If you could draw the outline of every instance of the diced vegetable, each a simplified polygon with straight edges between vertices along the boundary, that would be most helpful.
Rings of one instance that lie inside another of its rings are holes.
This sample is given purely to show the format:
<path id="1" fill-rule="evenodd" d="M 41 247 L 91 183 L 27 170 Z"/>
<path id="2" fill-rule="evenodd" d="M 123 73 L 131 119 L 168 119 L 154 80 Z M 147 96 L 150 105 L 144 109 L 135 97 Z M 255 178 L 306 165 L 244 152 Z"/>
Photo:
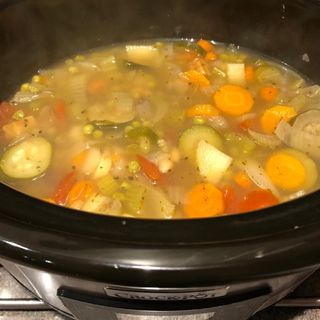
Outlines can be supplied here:
<path id="1" fill-rule="evenodd" d="M 47 170 L 49 166 L 51 161 L 52 149 L 51 144 L 45 139 L 41 137 L 32 137 L 17 144 L 7 150 L 2 157 L 1 162 L 1 168 L 4 173 L 8 176 L 12 178 L 21 179 L 27 179 L 34 178 L 43 174 Z"/>
<path id="2" fill-rule="evenodd" d="M 251 111 L 254 104 L 254 99 L 249 91 L 239 86 L 233 85 L 226 85 L 219 88 L 216 92 L 213 97 L 216 107 L 226 114 L 234 116 L 238 116 Z"/>
<path id="3" fill-rule="evenodd" d="M 146 66 L 153 67 L 157 67 L 160 65 L 161 61 L 161 56 L 159 52 L 158 48 L 155 47 L 150 45 L 127 45 L 126 48 L 127 56 L 127 60 L 134 63 Z"/>
<path id="4" fill-rule="evenodd" d="M 160 219 L 171 219 L 175 211 L 175 206 L 168 200 L 167 196 L 163 192 L 158 189 L 151 187 L 146 187 L 146 191 L 143 200 L 143 204 L 142 215 L 147 218 Z"/>
<path id="5" fill-rule="evenodd" d="M 195 160 L 196 156 L 196 150 L 200 141 L 203 140 L 220 150 L 223 148 L 223 143 L 221 138 L 219 134 L 212 128 L 207 126 L 201 125 L 196 125 L 184 131 L 180 138 L 179 143 L 179 148 L 183 156 L 187 157 L 190 159 Z"/>
<path id="6" fill-rule="evenodd" d="M 101 156 L 100 161 L 94 173 L 93 174 L 93 178 L 96 179 L 100 178 L 107 175 L 108 174 L 110 170 L 112 165 L 112 161 L 111 156 L 109 151 L 107 150 L 106 152 L 105 150 Z"/>
<path id="7" fill-rule="evenodd" d="M 147 177 L 154 181 L 161 182 L 163 182 L 164 177 L 163 174 L 155 164 L 144 157 L 140 155 L 138 155 L 137 158 L 138 161 L 142 171 Z"/>
<path id="8" fill-rule="evenodd" d="M 67 200 L 68 205 L 72 205 L 76 202 L 78 201 L 83 202 L 95 193 L 95 188 L 92 181 L 88 180 L 82 180 L 77 182 L 72 186 L 72 187 L 68 195 L 68 202 Z"/>
<path id="9" fill-rule="evenodd" d="M 76 172 L 72 171 L 62 178 L 62 179 L 58 185 L 52 198 L 54 202 L 55 203 L 61 205 L 65 205 L 70 191 L 73 185 L 76 183 L 77 179 Z"/>
<path id="10" fill-rule="evenodd" d="M 60 99 L 54 103 L 54 112 L 57 118 L 60 122 L 64 122 L 66 119 L 67 114 L 66 113 L 66 105 L 64 101 Z"/>
<path id="11" fill-rule="evenodd" d="M 16 111 L 16 108 L 9 103 L 4 101 L 0 103 L 0 125 L 1 127 L 6 124 L 11 120 L 11 118 Z"/>
<path id="12" fill-rule="evenodd" d="M 275 148 L 281 145 L 281 140 L 274 135 L 268 135 L 257 132 L 250 129 L 248 129 L 248 132 L 249 134 L 253 139 L 256 143 L 264 147 L 273 148 Z"/>
<path id="13" fill-rule="evenodd" d="M 279 139 L 286 144 L 286 145 L 307 153 L 309 155 L 318 159 L 320 158 L 320 133 L 319 129 L 320 125 L 320 110 L 311 110 L 299 115 L 296 119 L 292 127 L 288 124 L 283 121 L 280 122 L 275 132 Z"/>
<path id="14" fill-rule="evenodd" d="M 147 138 L 154 144 L 157 142 L 158 138 L 157 134 L 150 128 L 145 126 L 141 126 L 133 128 L 126 133 L 127 137 L 134 140 L 138 141 L 141 137 L 145 137 Z"/>
<path id="15" fill-rule="evenodd" d="M 105 91 L 107 87 L 107 83 L 106 79 L 101 78 L 97 78 L 89 81 L 87 85 L 87 92 L 91 95 L 96 95 L 101 94 Z"/>
<path id="16" fill-rule="evenodd" d="M 262 126 L 263 131 L 267 133 L 272 134 L 275 130 L 280 121 L 283 119 L 288 122 L 293 118 L 297 116 L 295 109 L 289 106 L 279 105 L 273 107 L 266 110 L 263 114 L 260 120 L 261 128 Z"/>
<path id="17" fill-rule="evenodd" d="M 101 153 L 99 149 L 95 148 L 92 147 L 84 150 L 74 157 L 73 161 L 73 165 L 75 169 L 81 172 L 86 175 L 90 175 L 96 171 L 101 160 Z"/>
<path id="18" fill-rule="evenodd" d="M 84 204 L 81 210 L 93 213 L 100 214 L 108 214 L 117 215 L 121 213 L 121 204 L 118 200 L 114 200 L 108 197 L 104 196 L 100 194 L 96 194 L 87 199 L 87 200 Z"/>
<path id="19" fill-rule="evenodd" d="M 206 78 L 206 76 L 199 72 L 195 70 L 190 70 L 186 72 L 185 71 L 184 75 L 188 81 L 190 81 L 192 84 L 197 85 L 201 87 L 207 87 L 210 85 L 210 81 Z"/>
<path id="20" fill-rule="evenodd" d="M 201 117 L 199 116 L 206 117 L 214 117 L 219 115 L 220 114 L 219 110 L 212 105 L 208 104 L 197 104 L 187 109 L 187 117 L 191 118 L 196 117 Z"/>
<path id="21" fill-rule="evenodd" d="M 253 82 L 255 79 L 254 69 L 252 65 L 247 65 L 245 68 L 245 77 L 247 82 Z"/>
<path id="22" fill-rule="evenodd" d="M 299 95 L 304 95 L 310 98 L 312 98 L 316 97 L 320 95 L 320 86 L 318 85 L 314 85 L 306 87 L 297 90 L 296 93 Z"/>
<path id="23" fill-rule="evenodd" d="M 266 190 L 270 190 L 275 196 L 279 196 L 279 192 L 276 187 L 272 182 L 263 168 L 257 161 L 251 159 L 247 159 L 245 160 L 240 162 L 240 166 L 246 173 L 251 180 L 260 188 Z"/>
<path id="24" fill-rule="evenodd" d="M 117 181 L 110 175 L 106 175 L 104 176 L 99 178 L 96 183 L 101 194 L 105 196 L 111 196 L 119 189 L 119 185 Z"/>
<path id="25" fill-rule="evenodd" d="M 143 208 L 143 204 L 146 191 L 146 187 L 140 184 L 136 183 L 128 183 L 127 189 L 124 191 L 125 197 L 125 201 L 123 202 L 123 206 L 126 213 L 136 216 L 141 214 Z"/>
<path id="26" fill-rule="evenodd" d="M 251 155 L 255 150 L 256 149 L 256 145 L 253 140 L 243 134 L 239 133 L 229 132 L 224 135 L 224 136 L 226 140 L 226 145 L 229 152 L 233 157 L 246 156 Z"/>
<path id="27" fill-rule="evenodd" d="M 26 134 L 31 133 L 37 128 L 37 122 L 34 116 L 28 116 L 23 119 L 14 121 L 7 124 L 2 127 L 2 129 L 4 132 L 7 139 L 11 140 L 23 138 Z"/>
<path id="28" fill-rule="evenodd" d="M 272 86 L 264 86 L 266 87 L 262 87 L 259 92 L 261 98 L 266 101 L 269 102 L 273 101 L 278 96 L 279 92 L 279 91 L 276 87 Z"/>
<path id="29" fill-rule="evenodd" d="M 240 186 L 245 189 L 250 189 L 248 188 L 252 187 L 252 182 L 250 178 L 248 176 L 244 171 L 240 171 L 235 175 L 234 179 L 236 183 Z"/>
<path id="30" fill-rule="evenodd" d="M 197 164 L 200 173 L 203 178 L 207 181 L 211 183 L 215 184 L 219 183 L 225 173 L 228 169 L 232 162 L 232 158 L 222 152 L 212 145 L 203 140 L 201 140 L 198 145 L 197 150 Z"/>
<path id="31" fill-rule="evenodd" d="M 317 167 L 313 160 L 301 152 L 293 149 L 284 149 L 273 154 L 268 160 L 266 164 L 266 171 L 268 175 L 274 184 L 280 188 L 284 190 L 293 191 L 297 190 L 302 189 L 308 190 L 314 185 L 317 180 L 318 176 Z"/>
<path id="32" fill-rule="evenodd" d="M 204 184 L 199 184 L 193 187 L 186 197 L 184 208 L 187 217 L 192 218 L 202 218 L 209 217 L 218 216 L 224 213 L 225 208 L 224 199 L 222 192 L 212 184 L 206 183 Z"/>
<path id="33" fill-rule="evenodd" d="M 243 86 L 246 82 L 245 65 L 242 63 L 231 63 L 227 64 L 227 72 L 228 80 L 230 84 L 239 85 Z"/>
<path id="34" fill-rule="evenodd" d="M 214 45 L 209 41 L 202 39 L 200 39 L 197 43 L 197 45 L 201 47 L 205 52 L 210 52 L 214 51 Z"/>
<path id="35" fill-rule="evenodd" d="M 276 205 L 280 202 L 279 201 L 270 191 L 266 190 L 255 190 L 245 196 L 245 198 L 240 205 L 240 212 L 248 212 L 262 209 L 268 207 Z"/>
<path id="36" fill-rule="evenodd" d="M 283 78 L 281 71 L 277 68 L 273 66 L 263 65 L 257 68 L 255 73 L 257 81 L 262 84 L 266 84 L 264 83 L 271 84 L 277 84 L 282 82 Z"/>
<path id="37" fill-rule="evenodd" d="M 216 53 L 212 52 L 207 52 L 205 56 L 205 60 L 209 61 L 213 61 L 217 60 L 218 57 Z"/>

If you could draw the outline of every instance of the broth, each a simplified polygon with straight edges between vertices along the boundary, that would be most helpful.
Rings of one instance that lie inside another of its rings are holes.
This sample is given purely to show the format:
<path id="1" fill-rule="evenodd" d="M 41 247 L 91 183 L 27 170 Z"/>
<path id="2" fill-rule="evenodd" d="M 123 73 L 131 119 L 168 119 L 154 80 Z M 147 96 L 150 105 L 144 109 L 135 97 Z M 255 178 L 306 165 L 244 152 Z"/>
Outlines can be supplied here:
<path id="1" fill-rule="evenodd" d="M 78 55 L 39 72 L 27 83 L 23 84 L 9 102 L 2 102 L 0 107 L 1 145 L 1 181 L 19 191 L 55 204 L 93 213 L 155 219 L 199 218 L 249 212 L 300 197 L 319 188 L 318 174 L 320 153 L 320 87 L 312 84 L 297 72 L 286 65 L 254 52 L 231 45 L 218 44 L 202 39 L 198 41 L 180 40 L 158 40 L 117 45 Z"/>

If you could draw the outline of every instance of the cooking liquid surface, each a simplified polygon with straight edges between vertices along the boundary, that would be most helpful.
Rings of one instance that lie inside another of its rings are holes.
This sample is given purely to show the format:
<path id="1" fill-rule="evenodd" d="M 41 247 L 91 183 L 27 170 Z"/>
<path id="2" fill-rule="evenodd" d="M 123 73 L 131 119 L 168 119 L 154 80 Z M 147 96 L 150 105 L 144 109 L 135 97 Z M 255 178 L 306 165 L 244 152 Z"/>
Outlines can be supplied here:
<path id="1" fill-rule="evenodd" d="M 15 94 L 9 102 L 3 102 L 0 109 L 1 143 L 1 181 L 19 191 L 56 204 L 94 213 L 156 219 L 197 218 L 247 212 L 287 201 L 319 189 L 318 173 L 320 153 L 320 116 L 319 103 L 320 87 L 311 84 L 299 74 L 284 64 L 253 52 L 230 45 L 217 44 L 207 41 L 155 40 L 113 46 L 78 55 L 39 72 Z"/>

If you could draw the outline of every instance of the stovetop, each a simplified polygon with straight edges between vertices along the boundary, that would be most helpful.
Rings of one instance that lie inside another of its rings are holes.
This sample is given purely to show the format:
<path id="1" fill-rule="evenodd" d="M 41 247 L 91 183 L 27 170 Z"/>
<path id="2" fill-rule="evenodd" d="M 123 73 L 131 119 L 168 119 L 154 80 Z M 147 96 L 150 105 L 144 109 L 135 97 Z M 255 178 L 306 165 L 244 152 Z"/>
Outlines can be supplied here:
<path id="1" fill-rule="evenodd" d="M 69 320 L 60 315 L 36 299 L 5 270 L 0 265 L 0 320 Z M 276 306 L 263 311 L 254 316 L 250 320 L 320 320 L 320 270 L 302 284 L 297 290 L 286 299 L 282 301 Z M 304 306 L 308 306 L 308 308 L 304 307 L 296 307 L 297 305 Z M 318 309 L 313 307 L 318 305 Z"/>

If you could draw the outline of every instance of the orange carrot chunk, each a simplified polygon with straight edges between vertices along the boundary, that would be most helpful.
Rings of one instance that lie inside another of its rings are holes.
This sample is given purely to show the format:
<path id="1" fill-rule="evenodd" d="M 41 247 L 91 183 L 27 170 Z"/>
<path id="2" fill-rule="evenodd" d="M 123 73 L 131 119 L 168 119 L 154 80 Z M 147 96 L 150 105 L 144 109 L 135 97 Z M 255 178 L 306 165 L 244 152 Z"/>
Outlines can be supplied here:
<path id="1" fill-rule="evenodd" d="M 270 86 L 266 86 L 262 88 L 261 88 L 259 92 L 261 98 L 266 101 L 270 102 L 274 100 L 278 95 L 279 91 L 276 87 Z"/>
<path id="2" fill-rule="evenodd" d="M 207 52 L 205 56 L 205 60 L 210 61 L 215 61 L 217 58 L 217 54 L 213 52 Z"/>
<path id="3" fill-rule="evenodd" d="M 197 104 L 187 109 L 186 115 L 190 118 L 201 116 L 206 117 L 212 117 L 216 116 L 220 114 L 219 110 L 212 105 L 210 104 Z"/>
<path id="4" fill-rule="evenodd" d="M 56 101 L 54 105 L 54 112 L 56 116 L 59 121 L 64 122 L 66 119 L 66 106 L 64 101 L 60 99 Z"/>
<path id="5" fill-rule="evenodd" d="M 245 77 L 248 82 L 253 82 L 255 78 L 254 71 L 254 69 L 252 65 L 249 65 L 245 67 Z"/>
<path id="6" fill-rule="evenodd" d="M 72 187 L 68 195 L 68 205 L 71 205 L 77 201 L 84 201 L 94 194 L 95 188 L 92 181 L 87 180 L 83 180 L 75 183 Z"/>
<path id="7" fill-rule="evenodd" d="M 287 106 L 279 105 L 273 107 L 266 110 L 265 111 L 260 119 L 261 128 L 265 133 L 272 134 L 275 130 L 277 126 L 282 119 L 288 122 L 297 115 L 297 114 L 294 108 Z"/>
<path id="8" fill-rule="evenodd" d="M 240 211 L 243 212 L 247 212 L 257 210 L 276 205 L 280 202 L 279 201 L 270 191 L 259 189 L 261 190 L 256 190 L 251 192 L 247 195 L 245 197 L 240 206 Z"/>
<path id="9" fill-rule="evenodd" d="M 193 187 L 191 191 L 187 194 L 184 208 L 186 215 L 190 218 L 200 218 L 218 216 L 224 213 L 225 207 L 224 197 L 222 192 L 217 188 L 213 185 L 208 183 L 202 183 L 204 184 L 199 184 Z"/>
<path id="10" fill-rule="evenodd" d="M 163 174 L 155 164 L 147 159 L 140 155 L 138 155 L 137 158 L 139 164 L 144 174 L 149 178 L 154 181 L 160 182 L 163 181 L 164 176 L 163 175 Z"/>
<path id="11" fill-rule="evenodd" d="M 92 95 L 95 95 L 103 93 L 106 89 L 107 85 L 107 81 L 104 79 L 95 79 L 90 81 L 89 82 L 87 88 L 88 93 Z"/>
<path id="12" fill-rule="evenodd" d="M 72 171 L 63 178 L 58 185 L 58 186 L 52 198 L 53 200 L 56 204 L 65 205 L 68 197 L 68 195 L 72 187 L 76 181 L 76 173 L 73 171 Z"/>
<path id="13" fill-rule="evenodd" d="M 242 171 L 241 171 L 236 174 L 234 179 L 236 183 L 240 186 L 245 189 L 249 189 L 252 185 L 252 182 L 246 173 Z"/>
<path id="14" fill-rule="evenodd" d="M 213 99 L 217 108 L 228 115 L 237 116 L 247 113 L 251 110 L 254 104 L 254 99 L 250 92 L 244 88 L 240 86 L 234 85 L 226 85 L 218 89 L 214 95 Z"/>
<path id="15" fill-rule="evenodd" d="M 187 79 L 193 84 L 197 85 L 201 87 L 206 87 L 210 85 L 210 82 L 202 73 L 195 70 L 190 70 L 184 73 L 184 74 Z"/>
<path id="16" fill-rule="evenodd" d="M 202 39 L 200 39 L 197 43 L 197 45 L 203 49 L 203 50 L 207 52 L 211 52 L 214 51 L 214 45 L 210 42 L 206 40 Z"/>

